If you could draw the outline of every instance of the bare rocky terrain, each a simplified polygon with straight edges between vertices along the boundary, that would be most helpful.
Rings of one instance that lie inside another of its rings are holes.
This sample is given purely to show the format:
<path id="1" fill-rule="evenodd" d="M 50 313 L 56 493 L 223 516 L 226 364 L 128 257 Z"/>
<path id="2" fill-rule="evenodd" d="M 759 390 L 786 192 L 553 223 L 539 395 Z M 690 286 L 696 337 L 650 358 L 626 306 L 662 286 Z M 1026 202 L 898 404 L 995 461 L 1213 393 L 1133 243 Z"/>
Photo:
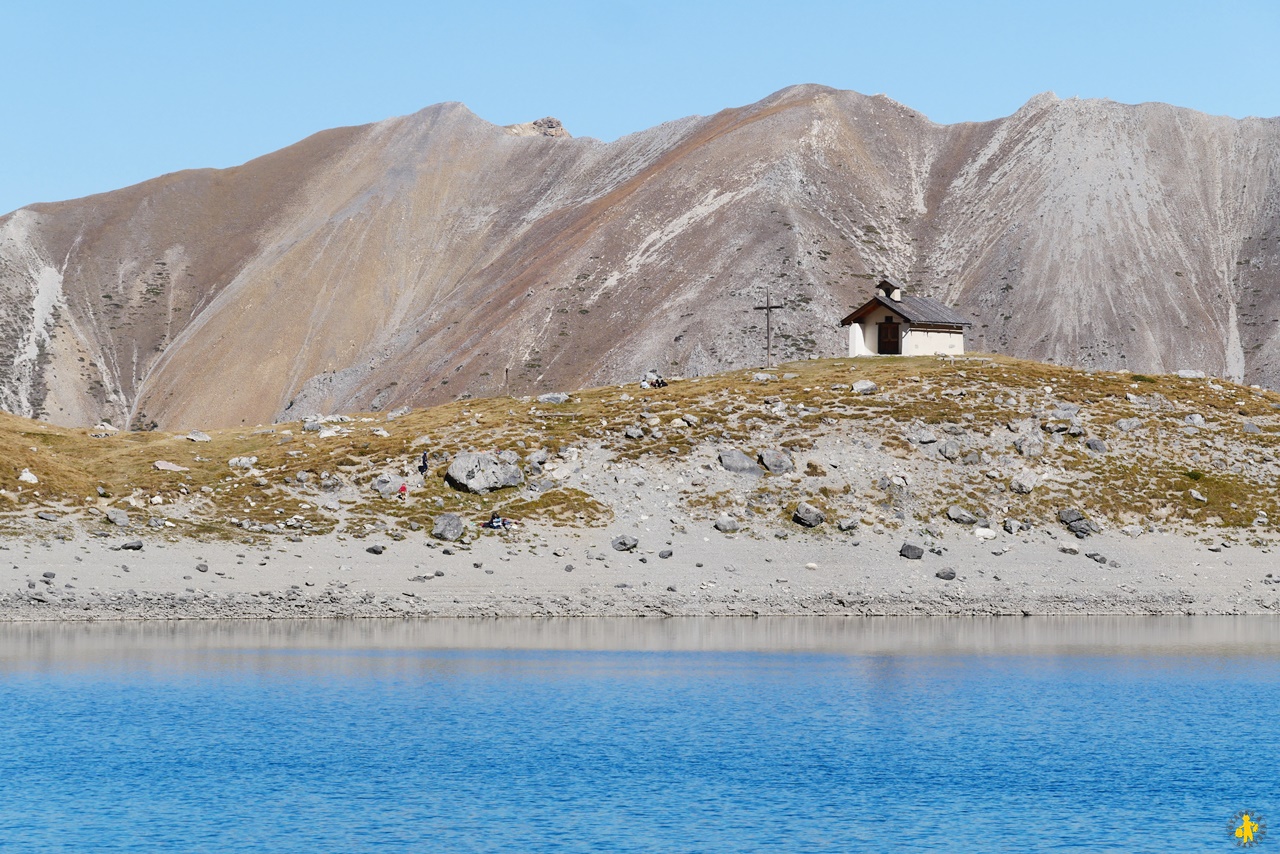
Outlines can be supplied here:
<path id="1" fill-rule="evenodd" d="M 779 368 L 675 380 L 665 389 L 629 384 L 533 397 L 477 399 L 426 410 L 323 416 L 256 429 L 181 433 L 72 430 L 10 417 L 0 427 L 0 453 L 13 464 L 0 480 L 0 619 L 75 619 L 434 615 L 438 616 L 858 614 L 1269 614 L 1280 607 L 1275 550 L 1280 534 L 1280 394 L 1203 377 L 1083 371 L 1003 358 L 921 358 L 802 361 Z M 495 512 L 517 524 L 494 531 L 481 524 Z"/>
<path id="2" fill-rule="evenodd" d="M 552 118 L 506 128 L 487 123 L 455 103 L 367 126 L 331 130 L 233 169 L 185 171 L 110 193 L 68 202 L 34 204 L 0 218 L 0 408 L 64 425 L 180 429 L 265 424 L 318 412 L 379 411 L 505 394 L 520 395 L 632 380 L 649 367 L 692 377 L 765 362 L 759 305 L 768 289 L 786 308 L 775 314 L 778 357 L 840 356 L 848 345 L 837 321 L 866 298 L 877 274 L 893 274 L 971 317 L 969 348 L 1099 369 L 1165 372 L 1188 367 L 1247 384 L 1280 386 L 1280 120 L 1217 118 L 1166 105 L 1034 98 L 1011 117 L 943 127 L 892 99 L 799 85 L 747 106 L 675 121 L 608 143 L 573 137 Z"/>

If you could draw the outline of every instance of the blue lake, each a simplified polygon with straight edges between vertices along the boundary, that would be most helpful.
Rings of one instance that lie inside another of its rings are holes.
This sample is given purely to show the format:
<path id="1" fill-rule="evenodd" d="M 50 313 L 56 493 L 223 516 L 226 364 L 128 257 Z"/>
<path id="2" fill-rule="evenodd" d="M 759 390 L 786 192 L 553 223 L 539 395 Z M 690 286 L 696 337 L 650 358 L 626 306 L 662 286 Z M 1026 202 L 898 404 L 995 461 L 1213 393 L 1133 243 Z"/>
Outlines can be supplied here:
<path id="1" fill-rule="evenodd" d="M 1227 851 L 1235 846 L 1227 825 L 1238 810 L 1275 817 L 1275 831 L 1258 848 L 1280 850 L 1280 620 L 1209 618 L 491 620 L 0 625 L 0 851 Z"/>

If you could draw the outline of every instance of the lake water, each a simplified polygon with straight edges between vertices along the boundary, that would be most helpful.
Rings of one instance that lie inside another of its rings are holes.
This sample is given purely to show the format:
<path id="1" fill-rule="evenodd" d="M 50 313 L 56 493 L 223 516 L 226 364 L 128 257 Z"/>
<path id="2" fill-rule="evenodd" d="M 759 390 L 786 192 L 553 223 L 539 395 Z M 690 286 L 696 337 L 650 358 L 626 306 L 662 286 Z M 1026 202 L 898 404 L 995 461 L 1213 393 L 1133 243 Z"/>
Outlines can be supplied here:
<path id="1" fill-rule="evenodd" d="M 1280 847 L 1280 620 L 1247 618 L 852 618 L 359 621 L 0 625 L 0 850 L 47 851 L 1157 851 L 1232 851 L 1231 817 L 1246 808 L 1277 823 L 1259 850 Z"/>

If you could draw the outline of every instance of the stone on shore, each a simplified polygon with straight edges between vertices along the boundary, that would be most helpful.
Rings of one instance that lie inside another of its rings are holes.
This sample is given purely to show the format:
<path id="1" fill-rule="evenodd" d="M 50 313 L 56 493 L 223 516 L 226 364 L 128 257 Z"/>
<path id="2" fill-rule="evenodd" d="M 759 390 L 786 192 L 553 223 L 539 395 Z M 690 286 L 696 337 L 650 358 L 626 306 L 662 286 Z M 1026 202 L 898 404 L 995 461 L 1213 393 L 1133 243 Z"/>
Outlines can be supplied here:
<path id="1" fill-rule="evenodd" d="M 119 508 L 108 508 L 103 512 L 108 521 L 119 527 L 128 527 L 130 524 L 130 518 L 127 512 Z"/>
<path id="2" fill-rule="evenodd" d="M 785 474 L 794 471 L 795 467 L 792 457 L 784 451 L 773 449 L 766 449 L 759 452 L 757 461 L 772 474 Z"/>
<path id="3" fill-rule="evenodd" d="M 801 502 L 797 507 L 793 514 L 793 521 L 805 527 L 813 528 L 825 523 L 826 519 L 825 515 L 821 510 L 806 502 Z"/>
<path id="4" fill-rule="evenodd" d="M 627 552 L 633 551 L 638 545 L 638 540 L 634 537 L 627 535 L 620 535 L 612 540 L 611 544 L 613 549 L 618 551 Z"/>
<path id="5" fill-rule="evenodd" d="M 910 560 L 919 560 L 923 558 L 924 550 L 921 546 L 911 543 L 904 543 L 901 547 L 899 552 L 900 556 Z"/>
<path id="6" fill-rule="evenodd" d="M 740 527 L 738 521 L 724 513 L 718 518 L 714 524 L 715 529 L 723 533 L 734 533 L 738 531 Z"/>
<path id="7" fill-rule="evenodd" d="M 727 471 L 737 473 L 759 473 L 760 469 L 756 462 L 744 453 L 736 448 L 727 448 L 720 451 L 718 457 L 721 466 Z"/>
<path id="8" fill-rule="evenodd" d="M 465 523 L 460 515 L 452 513 L 445 513 L 437 516 L 433 521 L 431 536 L 436 539 L 449 542 L 455 542 L 462 538 L 465 528 Z"/>

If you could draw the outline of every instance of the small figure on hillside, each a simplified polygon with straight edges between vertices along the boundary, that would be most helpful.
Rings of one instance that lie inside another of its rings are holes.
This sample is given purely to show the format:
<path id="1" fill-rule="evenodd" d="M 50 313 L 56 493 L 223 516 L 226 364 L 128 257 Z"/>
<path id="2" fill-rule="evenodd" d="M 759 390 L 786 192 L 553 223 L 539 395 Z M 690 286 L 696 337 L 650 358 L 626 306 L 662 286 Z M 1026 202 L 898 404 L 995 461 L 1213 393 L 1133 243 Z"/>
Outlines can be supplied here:
<path id="1" fill-rule="evenodd" d="M 420 474 L 426 474 L 429 467 L 428 452 L 424 450 L 421 457 L 421 460 L 417 468 Z"/>
<path id="2" fill-rule="evenodd" d="M 407 501 L 407 492 L 408 490 L 407 483 L 401 483 L 398 492 L 399 497 L 401 501 Z"/>
<path id="3" fill-rule="evenodd" d="M 662 388 L 667 386 L 667 382 L 662 377 L 655 369 L 650 369 L 644 376 L 640 384 L 642 388 Z"/>

